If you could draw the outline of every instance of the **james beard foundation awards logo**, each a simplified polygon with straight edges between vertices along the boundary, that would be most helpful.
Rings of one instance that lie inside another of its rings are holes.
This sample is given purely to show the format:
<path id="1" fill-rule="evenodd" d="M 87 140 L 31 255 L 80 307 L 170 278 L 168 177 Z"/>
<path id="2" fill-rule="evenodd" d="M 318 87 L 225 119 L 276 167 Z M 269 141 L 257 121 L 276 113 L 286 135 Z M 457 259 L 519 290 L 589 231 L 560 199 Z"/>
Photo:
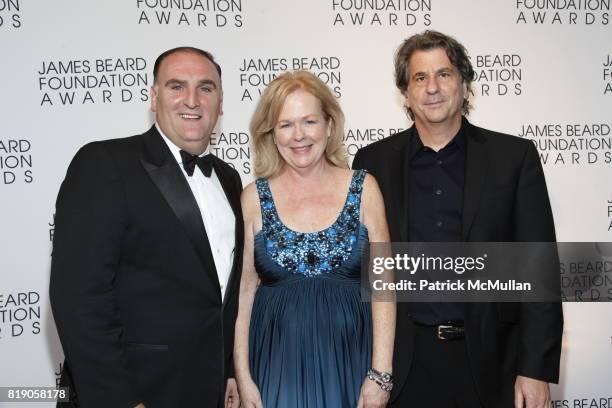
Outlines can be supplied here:
<path id="1" fill-rule="evenodd" d="M 354 128 L 349 128 L 347 127 L 343 141 L 349 156 L 352 159 L 359 149 L 372 143 L 399 132 L 405 130 L 401 128 L 384 128 L 380 127 L 360 128 L 362 127 Z"/>
<path id="2" fill-rule="evenodd" d="M 238 74 L 239 84 L 241 93 L 240 98 L 241 101 L 257 101 L 259 97 L 263 92 L 268 84 L 283 72 L 295 70 L 307 70 L 311 72 L 328 85 L 334 95 L 339 99 L 342 95 L 342 69 L 341 71 L 342 62 L 340 58 L 336 56 L 294 56 L 290 57 L 258 57 L 246 58 L 241 61 Z"/>
<path id="3" fill-rule="evenodd" d="M 0 32 L 4 29 L 17 29 L 22 27 L 22 19 L 20 7 L 20 0 L 0 0 Z"/>
<path id="4" fill-rule="evenodd" d="M 474 87 L 480 96 L 518 96 L 522 94 L 522 80 L 523 72 L 521 55 L 513 53 L 509 54 L 481 54 L 471 59 L 475 69 Z"/>
<path id="5" fill-rule="evenodd" d="M 612 233 L 612 198 L 609 198 L 606 203 L 607 213 L 607 231 L 611 233 Z M 612 197 L 612 193 L 611 196 Z"/>
<path id="6" fill-rule="evenodd" d="M 612 407 L 612 396 L 599 396 L 595 397 L 583 398 L 568 399 L 556 400 L 552 400 L 550 406 L 553 408 L 608 408 Z"/>
<path id="7" fill-rule="evenodd" d="M 509 0 L 515 3 L 516 12 L 515 21 L 517 25 L 579 25 L 583 26 L 600 25 L 608 25 L 610 21 L 610 12 L 611 0 Z"/>
<path id="8" fill-rule="evenodd" d="M 32 145 L 30 141 L 26 139 L 0 139 L 0 178 L 2 185 L 9 185 L 25 183 L 29 184 L 34 181 L 32 151 L 31 153 Z"/>
<path id="9" fill-rule="evenodd" d="M 55 213 L 53 213 L 52 216 L 51 220 L 48 224 L 48 229 L 50 242 L 51 244 L 53 243 L 55 222 Z"/>
<path id="10" fill-rule="evenodd" d="M 61 378 L 61 374 L 63 369 L 63 360 L 57 362 L 53 371 L 53 372 L 55 379 L 55 384 L 56 388 L 59 388 Z"/>
<path id="11" fill-rule="evenodd" d="M 331 5 L 333 26 L 367 26 L 365 27 L 421 26 L 426 27 L 432 24 L 432 0 L 332 0 Z"/>
<path id="12" fill-rule="evenodd" d="M 542 164 L 548 166 L 586 166 L 597 165 L 610 166 L 612 162 L 612 126 L 608 123 L 541 123 L 537 124 L 523 124 L 517 136 L 531 140 L 536 146 L 539 152 Z"/>
<path id="13" fill-rule="evenodd" d="M 0 341 L 5 340 L 8 338 L 13 338 L 30 335 L 37 335 L 41 333 L 40 322 L 41 317 L 40 294 L 35 291 L 26 291 L 28 292 L 0 293 Z"/>
<path id="14" fill-rule="evenodd" d="M 213 133 L 210 142 L 210 152 L 219 158 L 225 161 L 243 175 L 251 175 L 251 164 L 250 135 L 245 131 L 234 131 L 224 130 L 222 131 Z"/>
<path id="15" fill-rule="evenodd" d="M 90 59 L 82 58 L 66 60 L 50 59 L 42 62 L 36 73 L 40 98 L 40 107 L 53 107 L 69 105 L 87 105 L 134 102 L 148 102 L 150 84 L 147 61 L 141 57 L 111 57 L 107 58 Z"/>
<path id="16" fill-rule="evenodd" d="M 136 0 L 136 4 L 138 12 L 138 19 L 137 21 L 139 25 L 168 25 L 188 27 L 207 28 L 229 28 L 238 29 L 243 27 L 242 0 Z"/>
<path id="17" fill-rule="evenodd" d="M 612 96 L 612 54 L 607 54 L 604 59 L 603 66 L 603 71 L 602 75 L 603 83 L 603 94 Z"/>

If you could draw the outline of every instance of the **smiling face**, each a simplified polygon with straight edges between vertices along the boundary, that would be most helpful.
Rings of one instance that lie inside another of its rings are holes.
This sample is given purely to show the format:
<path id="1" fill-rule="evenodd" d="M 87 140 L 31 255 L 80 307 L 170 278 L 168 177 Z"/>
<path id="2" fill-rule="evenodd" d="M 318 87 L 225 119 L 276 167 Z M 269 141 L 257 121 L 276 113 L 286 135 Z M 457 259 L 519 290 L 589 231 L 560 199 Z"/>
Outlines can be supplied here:
<path id="1" fill-rule="evenodd" d="M 278 150 L 286 164 L 296 169 L 307 169 L 319 164 L 325 159 L 325 150 L 331 129 L 330 122 L 322 110 L 320 100 L 310 93 L 302 89 L 298 89 L 287 96 L 285 100 L 274 129 L 274 136 Z"/>
<path id="2" fill-rule="evenodd" d="M 222 93 L 220 76 L 212 62 L 201 55 L 191 52 L 180 51 L 169 55 L 161 62 L 156 81 L 151 90 L 151 110 L 156 113 L 156 120 L 162 131 L 175 145 L 193 154 L 201 154 L 207 147 L 210 137 L 219 117 L 222 113 Z"/>
<path id="3" fill-rule="evenodd" d="M 408 67 L 408 84 L 405 94 L 405 104 L 413 111 L 416 127 L 430 127 L 438 125 L 453 127 L 460 125 L 463 102 L 467 94 L 467 87 L 457 69 L 451 62 L 442 48 L 415 51 L 411 57 Z"/>

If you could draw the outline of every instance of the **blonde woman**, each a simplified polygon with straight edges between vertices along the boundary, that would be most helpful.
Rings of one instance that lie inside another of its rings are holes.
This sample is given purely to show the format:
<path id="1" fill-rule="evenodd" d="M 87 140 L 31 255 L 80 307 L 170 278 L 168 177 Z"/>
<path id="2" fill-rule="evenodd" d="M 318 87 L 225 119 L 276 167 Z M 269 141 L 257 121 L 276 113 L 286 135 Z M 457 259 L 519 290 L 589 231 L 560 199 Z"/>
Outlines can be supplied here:
<path id="1" fill-rule="evenodd" d="M 360 293 L 361 254 L 369 240 L 387 243 L 389 239 L 381 194 L 373 177 L 362 171 L 349 171 L 342 142 L 344 118 L 337 101 L 325 84 L 309 72 L 300 71 L 281 75 L 270 84 L 262 96 L 251 123 L 257 180 L 244 190 L 242 200 L 245 223 L 245 248 L 234 356 L 242 407 L 385 407 L 392 384 L 391 368 L 395 322 L 395 304 L 381 302 L 363 303 Z"/>

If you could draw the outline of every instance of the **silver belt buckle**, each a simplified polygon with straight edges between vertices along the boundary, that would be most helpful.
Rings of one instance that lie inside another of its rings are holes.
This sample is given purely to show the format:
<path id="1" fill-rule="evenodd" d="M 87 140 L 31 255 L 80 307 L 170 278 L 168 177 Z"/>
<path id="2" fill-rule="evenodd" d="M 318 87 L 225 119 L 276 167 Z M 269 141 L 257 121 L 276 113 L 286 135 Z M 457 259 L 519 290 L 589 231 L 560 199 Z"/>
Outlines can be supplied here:
<path id="1" fill-rule="evenodd" d="M 442 330 L 451 328 L 454 326 L 448 325 L 438 325 L 437 330 L 437 338 L 441 340 L 447 340 L 442 331 Z"/>

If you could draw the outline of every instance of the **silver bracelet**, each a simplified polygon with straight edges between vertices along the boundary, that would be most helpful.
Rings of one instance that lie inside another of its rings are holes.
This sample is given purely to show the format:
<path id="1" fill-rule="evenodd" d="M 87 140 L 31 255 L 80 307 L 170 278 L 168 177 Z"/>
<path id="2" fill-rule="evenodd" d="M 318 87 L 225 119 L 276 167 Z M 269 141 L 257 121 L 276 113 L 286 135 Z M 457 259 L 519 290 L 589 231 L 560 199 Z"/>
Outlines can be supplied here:
<path id="1" fill-rule="evenodd" d="M 369 379 L 377 384 L 382 390 L 386 392 L 390 392 L 393 388 L 393 376 L 387 372 L 383 372 L 373 369 L 368 369 L 367 376 Z"/>

